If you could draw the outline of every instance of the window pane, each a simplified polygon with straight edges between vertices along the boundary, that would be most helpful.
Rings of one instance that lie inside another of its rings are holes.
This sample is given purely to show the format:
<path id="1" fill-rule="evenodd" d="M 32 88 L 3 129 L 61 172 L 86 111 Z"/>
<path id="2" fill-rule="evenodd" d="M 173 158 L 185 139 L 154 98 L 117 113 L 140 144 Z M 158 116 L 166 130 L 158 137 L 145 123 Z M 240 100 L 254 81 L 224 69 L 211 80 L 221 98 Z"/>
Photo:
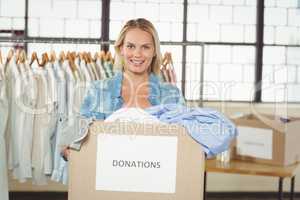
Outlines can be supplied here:
<path id="1" fill-rule="evenodd" d="M 205 48 L 204 75 L 204 94 L 203 98 L 206 100 L 219 100 L 242 101 L 252 101 L 254 92 L 254 60 L 255 50 L 254 46 L 239 46 L 211 45 L 207 45 Z"/>
<path id="2" fill-rule="evenodd" d="M 262 86 L 262 101 L 271 102 L 300 102 L 299 91 L 297 94 L 296 90 L 299 89 L 300 83 L 299 79 L 300 75 L 300 47 L 264 47 L 264 58 Z"/>
<path id="3" fill-rule="evenodd" d="M 224 42 L 255 42 L 255 33 L 256 13 L 256 2 L 249 3 L 246 1 L 239 0 L 235 1 L 229 0 L 217 1 L 213 1 L 200 0 L 196 1 L 189 1 L 188 10 L 188 16 L 187 37 L 189 41 Z"/>
<path id="4" fill-rule="evenodd" d="M 0 29 L 3 30 L 11 30 L 13 25 L 12 24 L 12 20 L 13 22 L 12 18 L 8 17 L 0 17 Z"/>
<path id="5" fill-rule="evenodd" d="M 0 10 L 1 16 L 8 17 L 24 17 L 25 15 L 25 1 L 15 0 L 0 0 Z"/>
<path id="6" fill-rule="evenodd" d="M 51 52 L 49 51 L 54 50 L 58 56 L 61 51 L 67 52 L 69 51 L 71 52 L 73 51 L 78 52 L 83 51 L 90 52 L 93 54 L 92 55 L 96 52 L 100 51 L 100 45 L 92 44 L 76 44 L 66 43 L 62 44 L 54 43 L 29 43 L 28 46 L 28 55 L 30 55 L 34 52 L 36 52 L 40 58 L 42 54 L 46 52 Z"/>
<path id="7" fill-rule="evenodd" d="M 156 0 L 148 1 L 138 1 L 122 0 L 124 1 L 116 0 L 111 0 L 110 31 L 110 38 L 115 41 L 118 35 L 118 34 L 124 23 L 130 19 L 137 18 L 146 18 L 152 22 L 156 28 L 159 35 L 161 41 L 182 41 L 183 6 L 183 0 L 171 1 L 154 1 Z"/>
<path id="8" fill-rule="evenodd" d="M 23 30 L 25 26 L 25 22 L 24 18 L 25 14 L 25 1 L 13 0 L 0 0 L 0 30 Z"/>
<path id="9" fill-rule="evenodd" d="M 187 49 L 187 53 L 186 72 L 186 85 L 185 89 L 186 93 L 186 99 L 189 100 L 199 100 L 200 98 L 200 92 L 202 80 L 200 79 L 201 77 L 201 60 L 202 48 L 198 46 L 188 46 Z"/>
<path id="10" fill-rule="evenodd" d="M 90 38 L 100 38 L 101 34 L 101 1 L 72 0 L 45 0 L 41 1 L 37 0 L 29 0 L 29 25 L 28 30 L 29 36 L 54 37 L 67 37 Z"/>
<path id="11" fill-rule="evenodd" d="M 276 0 L 278 1 L 270 0 L 266 0 L 265 3 L 265 27 L 264 42 L 267 44 L 273 44 L 296 45 L 300 45 L 300 17 L 298 5 L 299 1 L 297 0 Z"/>

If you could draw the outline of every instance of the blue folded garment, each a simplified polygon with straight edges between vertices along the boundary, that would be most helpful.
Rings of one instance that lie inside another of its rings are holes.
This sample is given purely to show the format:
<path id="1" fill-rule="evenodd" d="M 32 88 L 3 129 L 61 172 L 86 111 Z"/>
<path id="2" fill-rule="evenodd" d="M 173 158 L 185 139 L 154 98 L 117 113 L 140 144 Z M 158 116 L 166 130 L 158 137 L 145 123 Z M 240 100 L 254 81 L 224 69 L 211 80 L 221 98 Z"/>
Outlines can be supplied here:
<path id="1" fill-rule="evenodd" d="M 151 107 L 145 110 L 150 114 L 158 118 L 160 121 L 171 124 L 177 124 L 185 127 L 187 131 L 193 139 L 203 146 L 204 151 L 209 158 L 228 149 L 233 138 L 237 137 L 237 130 L 234 124 L 227 118 L 219 112 L 215 110 L 207 108 L 189 108 L 185 106 L 176 104 L 165 104 Z"/>

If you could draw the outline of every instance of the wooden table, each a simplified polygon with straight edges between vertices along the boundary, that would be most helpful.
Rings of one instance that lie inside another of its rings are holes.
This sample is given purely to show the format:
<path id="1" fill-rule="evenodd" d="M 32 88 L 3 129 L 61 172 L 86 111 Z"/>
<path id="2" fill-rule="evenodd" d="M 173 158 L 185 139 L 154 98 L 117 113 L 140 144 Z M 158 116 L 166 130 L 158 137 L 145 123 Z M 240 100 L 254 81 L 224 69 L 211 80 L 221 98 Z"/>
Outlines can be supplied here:
<path id="1" fill-rule="evenodd" d="M 279 177 L 278 199 L 281 200 L 283 199 L 283 190 L 282 192 L 283 184 L 283 178 L 291 178 L 290 193 L 290 200 L 293 200 L 294 196 L 295 174 L 296 169 L 299 163 L 287 166 L 277 166 L 262 164 L 260 164 L 249 162 L 234 160 L 232 160 L 228 163 L 223 163 L 219 161 L 214 160 L 206 160 L 205 172 L 204 177 L 204 195 L 203 199 L 205 200 L 206 194 L 206 182 L 207 182 L 206 178 L 207 172 L 227 173 L 238 174 L 251 175 L 264 176 Z"/>

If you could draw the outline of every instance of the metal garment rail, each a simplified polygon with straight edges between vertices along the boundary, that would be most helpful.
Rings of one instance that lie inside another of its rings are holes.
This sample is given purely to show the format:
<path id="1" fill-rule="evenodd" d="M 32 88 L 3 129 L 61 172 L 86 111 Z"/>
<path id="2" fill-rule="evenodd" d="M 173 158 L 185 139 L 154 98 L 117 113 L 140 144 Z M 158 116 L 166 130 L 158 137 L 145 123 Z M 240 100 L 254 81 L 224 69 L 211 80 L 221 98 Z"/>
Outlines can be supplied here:
<path id="1" fill-rule="evenodd" d="M 15 43 L 53 43 L 65 44 L 69 43 L 70 44 L 113 44 L 112 42 L 108 41 L 102 41 L 101 39 L 91 38 L 62 38 L 34 37 L 29 37 L 25 38 L 21 37 L 0 37 L 0 42 Z"/>

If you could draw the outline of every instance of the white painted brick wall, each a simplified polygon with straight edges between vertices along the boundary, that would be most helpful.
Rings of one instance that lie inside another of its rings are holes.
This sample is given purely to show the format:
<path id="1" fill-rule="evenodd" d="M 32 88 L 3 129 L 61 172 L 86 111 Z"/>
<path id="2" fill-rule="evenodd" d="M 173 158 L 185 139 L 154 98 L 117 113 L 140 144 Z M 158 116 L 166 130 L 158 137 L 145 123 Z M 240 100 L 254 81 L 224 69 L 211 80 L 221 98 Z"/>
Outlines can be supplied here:
<path id="1" fill-rule="evenodd" d="M 222 25 L 221 28 L 221 41 L 224 42 L 238 42 L 243 41 L 243 26 L 241 25 Z"/>
<path id="2" fill-rule="evenodd" d="M 276 26 L 276 44 L 297 44 L 297 40 L 299 40 L 298 30 L 297 27 L 278 26 L 277 28 Z"/>
<path id="3" fill-rule="evenodd" d="M 264 46 L 263 63 L 266 64 L 286 64 L 285 48 L 283 47 L 272 47 L 266 46 L 265 48 Z"/>
<path id="4" fill-rule="evenodd" d="M 232 23 L 232 6 L 211 6 L 210 10 L 210 14 L 209 19 L 214 22 L 217 23 Z"/>
<path id="5" fill-rule="evenodd" d="M 232 49 L 232 62 L 234 63 L 245 64 L 249 64 L 254 63 L 255 59 L 255 48 L 252 46 L 233 46 Z"/>
<path id="6" fill-rule="evenodd" d="M 287 25 L 287 9 L 283 8 L 265 8 L 265 24 L 268 25 Z"/>
<path id="7" fill-rule="evenodd" d="M 236 6 L 234 7 L 233 8 L 233 23 L 238 24 L 256 24 L 256 7 L 252 6 L 251 7 L 247 6 Z"/>

